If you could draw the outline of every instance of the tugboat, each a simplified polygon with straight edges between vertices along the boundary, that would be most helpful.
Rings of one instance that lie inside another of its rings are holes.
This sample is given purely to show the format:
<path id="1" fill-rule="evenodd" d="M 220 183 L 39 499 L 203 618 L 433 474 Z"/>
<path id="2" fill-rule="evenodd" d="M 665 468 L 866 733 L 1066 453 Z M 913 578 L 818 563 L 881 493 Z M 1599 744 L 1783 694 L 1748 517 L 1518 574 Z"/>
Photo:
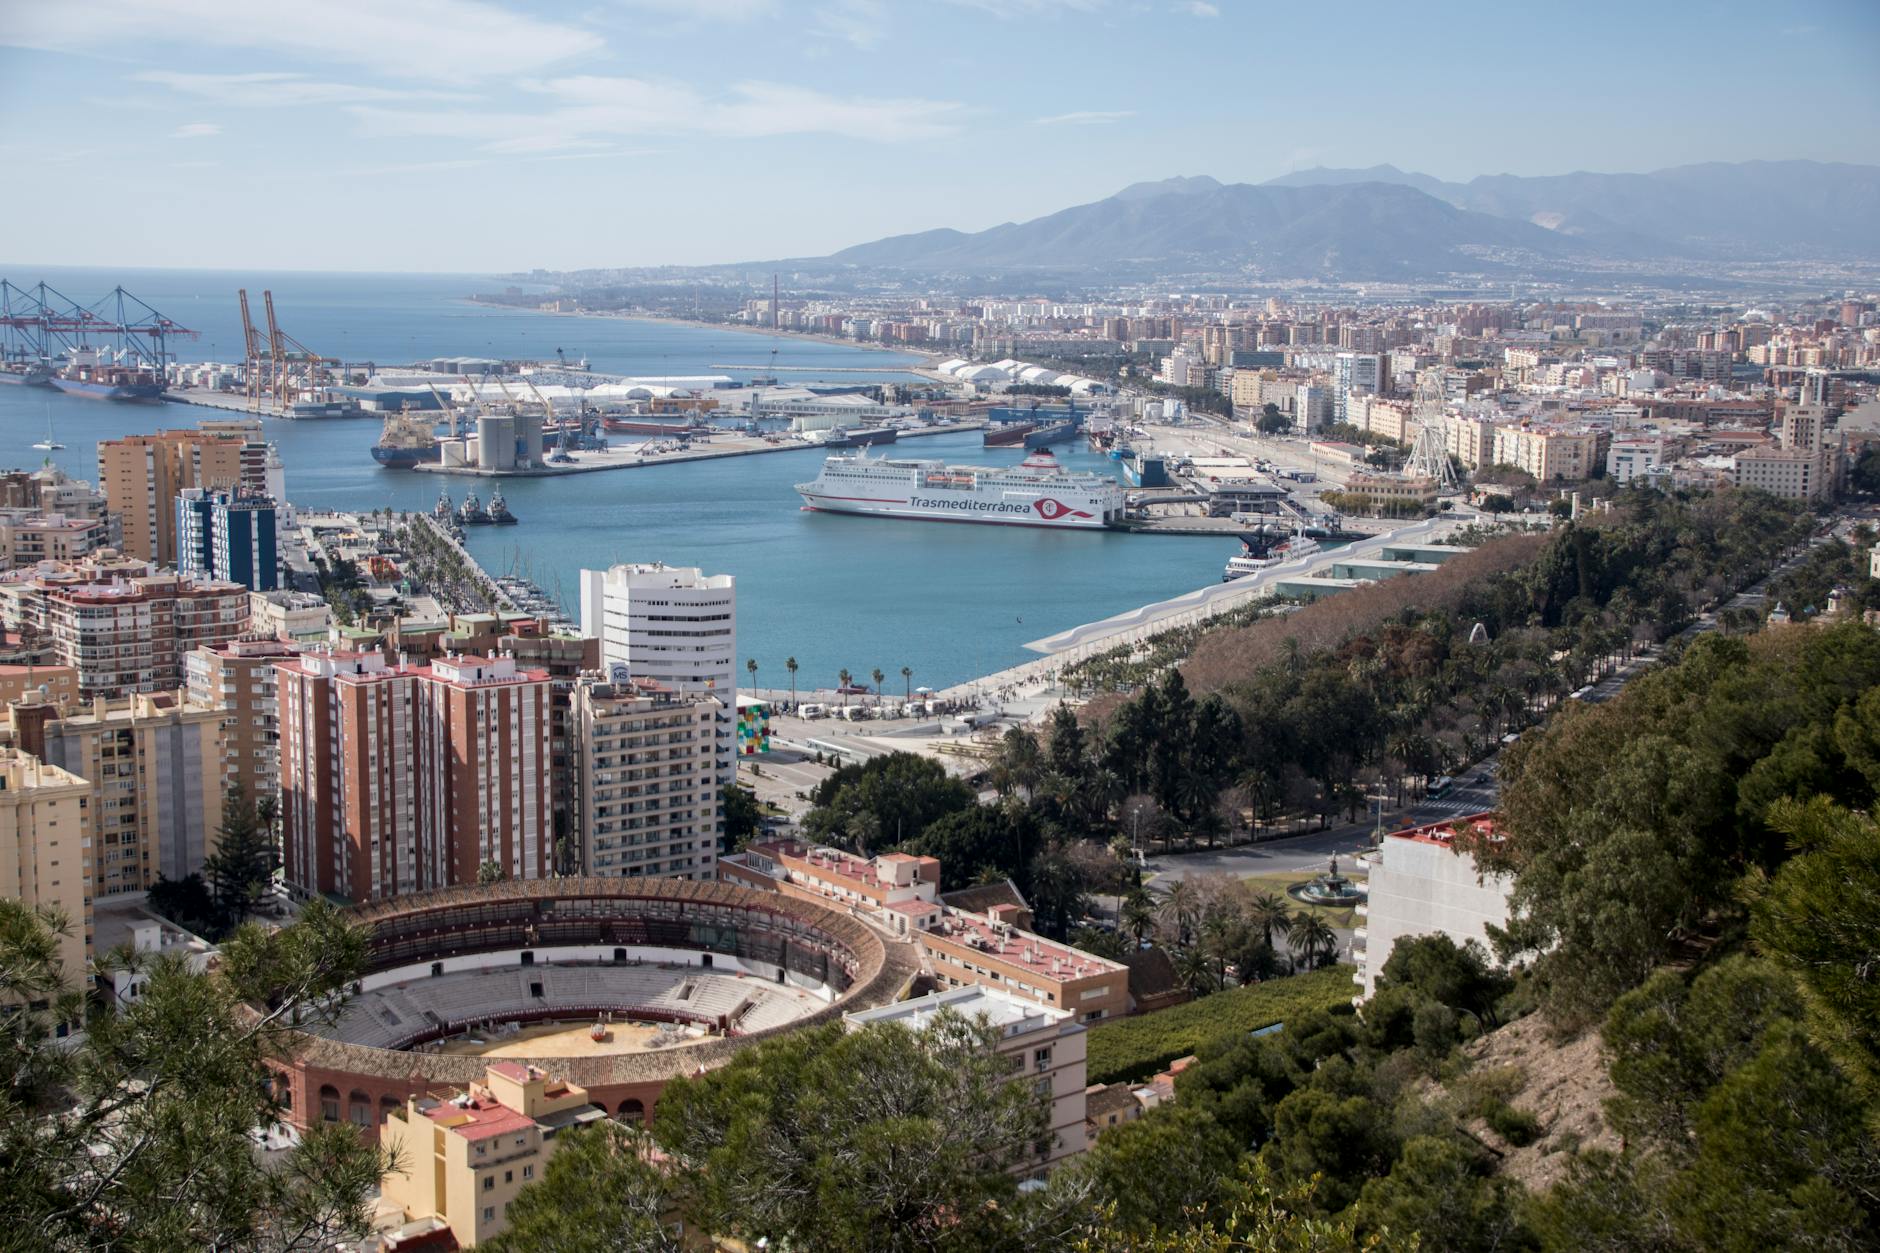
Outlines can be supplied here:
<path id="1" fill-rule="evenodd" d="M 458 521 L 464 525 L 482 525 L 491 523 L 491 516 L 484 510 L 476 493 L 472 490 L 465 497 L 457 512 Z"/>
<path id="2" fill-rule="evenodd" d="M 499 488 L 493 491 L 487 513 L 486 519 L 490 524 L 502 526 L 517 525 L 518 518 L 509 510 Z"/>
<path id="3" fill-rule="evenodd" d="M 433 515 L 436 519 L 446 522 L 450 521 L 454 514 L 454 507 L 447 490 L 442 490 L 433 510 Z"/>

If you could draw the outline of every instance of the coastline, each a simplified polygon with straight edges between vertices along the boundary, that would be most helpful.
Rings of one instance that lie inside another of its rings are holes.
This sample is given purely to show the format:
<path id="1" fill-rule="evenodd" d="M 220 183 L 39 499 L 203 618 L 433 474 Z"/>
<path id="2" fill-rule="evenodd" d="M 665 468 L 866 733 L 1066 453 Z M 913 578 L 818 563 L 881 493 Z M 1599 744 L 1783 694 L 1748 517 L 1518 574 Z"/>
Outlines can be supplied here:
<path id="1" fill-rule="evenodd" d="M 631 320 L 698 329 L 717 330 L 774 338 L 797 339 L 833 346 L 920 357 L 922 361 L 907 365 L 908 373 L 928 368 L 936 361 L 943 359 L 939 354 L 919 349 L 893 346 L 818 333 L 726 323 L 701 321 L 653 313 L 592 311 L 566 313 L 479 299 L 472 296 L 463 298 L 468 302 L 483 307 L 531 313 L 547 317 Z"/>

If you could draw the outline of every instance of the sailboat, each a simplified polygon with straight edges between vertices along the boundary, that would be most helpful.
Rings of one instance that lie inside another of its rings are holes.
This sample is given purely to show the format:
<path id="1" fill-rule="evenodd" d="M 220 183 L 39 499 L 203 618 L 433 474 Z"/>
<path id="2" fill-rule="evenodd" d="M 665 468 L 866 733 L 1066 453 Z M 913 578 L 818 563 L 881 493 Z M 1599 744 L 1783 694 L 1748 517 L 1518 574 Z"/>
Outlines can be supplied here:
<path id="1" fill-rule="evenodd" d="M 47 432 L 44 440 L 36 442 L 31 446 L 36 450 L 47 451 L 63 450 L 66 446 L 62 443 L 55 440 L 53 434 L 51 409 L 49 404 L 46 409 L 47 423 Z"/>

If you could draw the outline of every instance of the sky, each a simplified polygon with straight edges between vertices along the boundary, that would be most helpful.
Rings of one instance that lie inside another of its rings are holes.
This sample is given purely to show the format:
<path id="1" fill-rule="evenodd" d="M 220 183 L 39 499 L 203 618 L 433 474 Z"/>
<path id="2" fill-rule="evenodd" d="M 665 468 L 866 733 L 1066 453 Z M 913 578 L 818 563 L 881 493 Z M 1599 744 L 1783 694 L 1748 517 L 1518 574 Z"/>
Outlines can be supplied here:
<path id="1" fill-rule="evenodd" d="M 1102 198 L 1134 181 L 1199 174 L 1252 183 L 1306 167 L 1392 164 L 1454 180 L 1483 174 L 1642 171 L 1695 161 L 1802 158 L 1880 164 L 1880 4 L 1870 0 L 1666 0 L 1539 5 L 1473 2 L 1296 4 L 1272 0 L 585 0 L 578 6 L 503 0 L 0 0 L 0 262 L 17 264 L 463 272 L 732 262 L 820 254 L 890 234 L 947 226 L 970 231 Z"/>

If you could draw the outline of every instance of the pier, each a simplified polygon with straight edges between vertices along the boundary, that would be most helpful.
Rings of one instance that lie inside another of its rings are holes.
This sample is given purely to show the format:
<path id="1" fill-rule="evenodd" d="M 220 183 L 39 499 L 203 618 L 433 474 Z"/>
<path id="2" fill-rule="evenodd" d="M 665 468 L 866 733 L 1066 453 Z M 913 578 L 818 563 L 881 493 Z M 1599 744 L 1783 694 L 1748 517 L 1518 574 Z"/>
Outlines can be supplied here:
<path id="1" fill-rule="evenodd" d="M 647 454 L 640 451 L 640 446 L 574 454 L 579 459 L 571 463 L 553 463 L 531 468 L 487 469 L 475 466 L 447 466 L 437 463 L 421 463 L 411 468 L 424 473 L 469 477 L 494 478 L 520 478 L 551 477 L 755 455 L 810 451 L 834 452 L 822 444 L 792 439 L 773 444 L 760 437 L 729 435 L 716 437 L 710 447 L 678 449 L 670 452 Z M 981 422 L 968 422 L 900 431 L 897 441 L 979 429 Z"/>

